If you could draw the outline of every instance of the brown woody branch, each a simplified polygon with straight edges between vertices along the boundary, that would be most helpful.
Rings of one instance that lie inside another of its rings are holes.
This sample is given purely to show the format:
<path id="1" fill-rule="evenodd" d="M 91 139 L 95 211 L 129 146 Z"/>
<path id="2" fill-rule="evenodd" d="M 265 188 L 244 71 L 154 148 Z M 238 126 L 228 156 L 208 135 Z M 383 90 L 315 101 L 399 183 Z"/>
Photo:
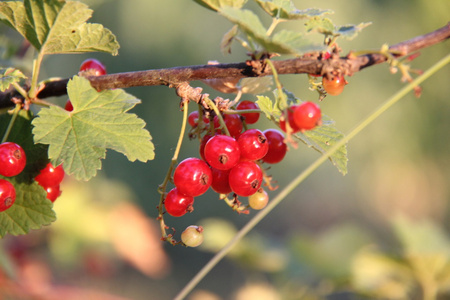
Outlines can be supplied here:
<path id="1" fill-rule="evenodd" d="M 249 61 L 240 63 L 209 65 L 201 65 L 142 71 L 119 73 L 100 76 L 87 76 L 93 87 L 99 90 L 117 88 L 125 88 L 137 86 L 151 86 L 160 85 L 175 86 L 183 82 L 208 79 L 258 77 L 273 75 L 271 69 L 261 61 Z M 333 57 L 327 60 L 321 60 L 319 56 L 305 56 L 288 60 L 272 61 L 278 74 L 298 74 L 303 73 L 327 76 L 333 73 L 338 73 L 346 75 L 351 75 L 370 66 L 386 62 L 389 58 L 383 54 L 374 52 L 368 54 L 356 56 L 350 54 L 345 57 Z M 450 37 L 450 22 L 443 27 L 434 31 L 394 45 L 388 48 L 394 57 L 402 57 L 424 48 L 443 42 Z M 69 79 L 64 79 L 47 83 L 39 93 L 37 97 L 41 99 L 53 96 L 60 96 L 67 93 L 66 86 Z M 22 98 L 14 89 L 0 94 L 0 108 L 12 106 L 11 98 Z"/>

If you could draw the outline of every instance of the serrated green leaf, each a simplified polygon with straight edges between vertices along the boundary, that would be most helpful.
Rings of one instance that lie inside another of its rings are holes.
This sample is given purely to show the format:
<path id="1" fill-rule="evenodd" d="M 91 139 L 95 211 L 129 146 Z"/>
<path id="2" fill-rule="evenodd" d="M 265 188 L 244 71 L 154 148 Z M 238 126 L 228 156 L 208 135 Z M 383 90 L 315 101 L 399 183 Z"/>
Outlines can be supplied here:
<path id="1" fill-rule="evenodd" d="M 16 199 L 14 204 L 7 210 L 0 213 L 0 237 L 4 237 L 6 234 L 17 235 L 27 234 L 32 229 L 39 229 L 43 226 L 48 225 L 56 220 L 56 216 L 52 208 L 53 206 L 52 202 L 46 198 L 46 193 L 44 189 L 36 183 L 31 184 L 21 183 L 17 183 L 14 179 L 8 178 L 8 180 L 12 182 L 16 190 Z"/>
<path id="2" fill-rule="evenodd" d="M 305 131 L 304 133 L 297 133 L 293 135 L 298 138 L 305 143 L 305 144 L 323 154 L 326 152 L 345 136 L 333 126 L 332 122 L 328 121 L 317 127 L 312 130 Z M 337 150 L 329 159 L 337 168 L 344 176 L 347 172 L 347 163 L 348 159 L 347 154 L 347 149 L 346 144 Z M 323 115 L 322 118 L 330 120 L 328 117 Z"/>
<path id="3" fill-rule="evenodd" d="M 92 87 L 87 79 L 76 76 L 67 84 L 68 95 L 74 108 L 71 113 L 57 106 L 42 109 L 33 121 L 34 127 L 33 131 L 35 143 L 49 144 L 49 156 L 52 162 L 57 165 L 63 163 L 64 170 L 69 174 L 73 174 L 77 179 L 88 180 L 94 176 L 101 167 L 101 159 L 105 157 L 107 148 L 123 153 L 131 161 L 139 160 L 145 162 L 154 158 L 154 147 L 149 133 L 145 128 L 145 122 L 134 114 L 126 113 L 141 101 L 119 89 L 98 92 Z"/>
<path id="4" fill-rule="evenodd" d="M 333 36 L 340 36 L 350 40 L 356 37 L 360 31 L 371 24 L 370 22 L 366 23 L 361 23 L 357 25 L 350 24 L 341 26 L 335 26 L 331 20 L 327 18 L 316 17 L 309 20 L 305 23 L 306 29 L 308 32 L 312 31 L 316 31 L 323 34 Z"/>
<path id="5" fill-rule="evenodd" d="M 276 112 L 273 105 L 272 101 L 269 97 L 265 96 L 258 95 L 257 98 L 258 99 L 256 102 L 258 106 L 261 110 L 265 114 L 268 119 L 272 119 L 274 115 L 275 116 L 276 116 Z M 278 117 L 279 119 L 279 114 Z"/>
<path id="6" fill-rule="evenodd" d="M 76 53 L 90 52 L 94 51 L 107 52 L 117 56 L 119 45 L 114 35 L 100 24 L 86 23 L 92 14 L 92 10 L 82 3 L 77 1 L 43 0 L 25 0 L 24 2 L 14 1 L 6 1 L 0 3 L 0 19 L 8 25 L 16 30 L 21 34 L 38 50 L 43 54 Z"/>
<path id="7" fill-rule="evenodd" d="M 244 78 L 240 81 L 239 85 L 242 92 L 242 93 L 247 94 L 261 94 L 266 92 L 269 91 L 273 83 L 272 77 L 266 76 L 266 77 Z"/>
<path id="8" fill-rule="evenodd" d="M 21 110 L 15 120 L 14 125 L 9 133 L 7 141 L 17 143 L 24 149 L 26 156 L 26 165 L 24 170 L 19 175 L 15 176 L 15 180 L 20 183 L 31 183 L 40 170 L 43 169 L 48 162 L 48 157 L 47 155 L 48 149 L 47 145 L 35 144 L 33 140 L 32 129 L 31 123 L 34 115 L 29 111 Z M 10 114 L 0 114 L 0 137 L 4 134 L 12 117 Z"/>
<path id="9" fill-rule="evenodd" d="M 11 68 L 3 69 L 5 68 L 0 68 L 0 91 L 4 91 L 9 88 L 11 84 L 19 82 L 21 79 L 25 79 L 26 77 L 21 71 L 17 69 Z"/>
<path id="10" fill-rule="evenodd" d="M 351 40 L 357 36 L 360 31 L 366 27 L 372 24 L 371 22 L 366 22 L 368 23 L 361 23 L 357 25 L 353 25 L 353 24 L 348 25 L 340 26 L 336 28 L 335 35 L 338 35 L 344 37 L 348 40 Z"/>
<path id="11" fill-rule="evenodd" d="M 292 20 L 299 19 L 309 18 L 317 16 L 321 16 L 325 14 L 329 14 L 334 13 L 330 10 L 325 10 L 314 8 L 310 8 L 302 10 L 298 10 L 294 5 L 291 0 L 256 0 L 259 5 L 271 16 L 275 18 L 288 19 Z"/>
<path id="12" fill-rule="evenodd" d="M 221 8 L 226 6 L 240 8 L 248 1 L 246 0 L 194 0 L 195 2 L 204 7 L 214 11 L 218 11 Z"/>
<path id="13" fill-rule="evenodd" d="M 267 36 L 266 29 L 256 14 L 249 10 L 233 8 L 231 7 L 224 7 L 218 11 L 230 21 L 239 26 L 239 29 L 247 35 L 249 39 L 259 44 L 264 49 L 269 52 L 273 52 L 281 54 L 302 54 L 306 52 L 323 50 L 324 46 L 315 45 L 306 40 L 302 34 L 287 30 L 283 30 L 272 36 Z"/>
<path id="14" fill-rule="evenodd" d="M 308 32 L 315 31 L 316 31 L 323 34 L 329 35 L 333 35 L 334 31 L 335 31 L 335 27 L 333 23 L 330 19 L 326 18 L 316 17 L 309 20 L 305 23 L 305 27 Z"/>

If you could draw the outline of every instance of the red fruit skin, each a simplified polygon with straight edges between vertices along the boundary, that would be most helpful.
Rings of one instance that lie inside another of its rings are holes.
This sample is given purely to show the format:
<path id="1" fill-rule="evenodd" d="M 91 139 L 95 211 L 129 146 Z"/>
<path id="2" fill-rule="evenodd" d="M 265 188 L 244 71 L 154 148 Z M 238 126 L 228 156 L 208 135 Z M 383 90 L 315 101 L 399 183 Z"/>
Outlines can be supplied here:
<path id="1" fill-rule="evenodd" d="M 53 202 L 62 194 L 62 191 L 60 189 L 60 185 L 55 185 L 57 186 L 53 186 L 45 188 L 47 193 L 47 199 L 48 199 Z"/>
<path id="2" fill-rule="evenodd" d="M 253 102 L 248 100 L 244 100 L 239 103 L 236 108 L 238 110 L 244 110 L 255 109 L 259 109 L 258 105 L 257 104 Z M 243 117 L 244 117 L 246 123 L 248 124 L 252 124 L 256 123 L 259 119 L 260 115 L 259 113 L 242 113 L 244 114 L 239 114 Z"/>
<path id="3" fill-rule="evenodd" d="M 321 116 L 321 112 L 320 107 L 316 104 L 312 102 L 304 102 L 296 108 L 294 112 L 294 120 L 296 125 L 301 131 L 308 130 L 312 129 L 320 124 Z"/>
<path id="4" fill-rule="evenodd" d="M 60 184 L 64 178 L 65 174 L 62 165 L 57 166 L 56 168 L 50 163 L 48 163 L 45 168 L 41 170 L 39 174 L 35 177 L 35 180 L 45 189 L 49 187 L 52 187 L 60 185 Z"/>
<path id="5" fill-rule="evenodd" d="M 230 170 L 229 179 L 229 184 L 233 192 L 240 196 L 250 196 L 257 192 L 261 185 L 263 179 L 263 175 L 261 170 L 259 166 L 255 162 L 249 161 L 244 161 L 239 163 Z"/>
<path id="6" fill-rule="evenodd" d="M 4 179 L 0 179 L 0 212 L 2 212 L 10 208 L 14 203 L 16 198 L 16 194 L 14 186 L 8 181 Z"/>
<path id="7" fill-rule="evenodd" d="M 204 194 L 208 189 L 211 185 L 212 181 L 212 172 L 207 163 L 202 160 L 198 158 L 188 158 L 184 160 L 176 167 L 173 178 L 174 179 L 174 183 L 180 193 L 190 196 L 195 197 Z"/>
<path id="8" fill-rule="evenodd" d="M 207 134 L 205 135 L 204 135 L 200 143 L 199 149 L 199 153 L 201 157 L 205 162 L 206 160 L 204 155 L 204 151 L 206 143 L 210 140 L 209 139 L 213 137 L 212 135 Z"/>
<path id="9" fill-rule="evenodd" d="M 107 74 L 105 66 L 98 60 L 96 59 L 91 58 L 84 61 L 83 61 L 80 67 L 80 71 L 83 71 L 94 70 L 94 71 L 93 75 L 98 76 Z"/>
<path id="10" fill-rule="evenodd" d="M 204 155 L 209 165 L 214 168 L 221 170 L 226 170 L 230 169 L 235 166 L 238 162 L 240 158 L 240 151 L 239 146 L 237 142 L 234 138 L 224 135 L 217 135 L 209 139 L 205 146 L 204 151 Z"/>
<path id="11" fill-rule="evenodd" d="M 284 135 L 279 131 L 275 129 L 268 129 L 263 132 L 267 139 L 268 143 L 268 150 L 267 154 L 262 158 L 263 162 L 273 164 L 278 163 L 283 160 L 286 154 L 287 150 L 287 146 L 284 142 Z"/>
<path id="12" fill-rule="evenodd" d="M 322 78 L 322 83 L 323 87 L 327 93 L 331 95 L 336 96 L 342 93 L 347 82 L 344 77 L 344 76 L 340 75 L 342 76 L 335 76 L 331 79 L 328 79 L 325 77 Z"/>
<path id="13" fill-rule="evenodd" d="M 194 197 L 185 195 L 179 192 L 177 188 L 174 188 L 167 194 L 164 203 L 166 212 L 172 216 L 177 217 L 183 216 L 187 212 L 192 210 L 192 206 L 194 202 Z"/>
<path id="14" fill-rule="evenodd" d="M 188 122 L 191 126 L 192 127 L 196 127 L 198 124 L 199 115 L 199 111 L 193 111 L 189 114 L 188 118 Z M 209 120 L 204 114 L 202 119 L 204 123 L 209 124 Z"/>
<path id="15" fill-rule="evenodd" d="M 5 142 L 0 145 L 0 175 L 7 177 L 15 176 L 21 173 L 25 167 L 26 163 L 26 156 L 24 151 L 20 145 L 10 142 Z"/>
<path id="16" fill-rule="evenodd" d="M 243 124 L 239 114 L 229 114 L 227 115 L 223 115 L 223 118 L 226 126 L 231 136 L 235 138 L 238 138 L 241 133 L 243 129 Z M 219 129 L 220 125 L 219 119 L 216 115 L 214 118 L 214 127 L 219 130 L 217 130 L 217 133 L 223 133 L 223 131 Z"/>
<path id="17" fill-rule="evenodd" d="M 73 111 L 73 106 L 70 100 L 67 100 L 66 104 L 65 105 L 65 110 L 71 112 L 69 111 Z"/>
<path id="18" fill-rule="evenodd" d="M 220 170 L 213 168 L 211 168 L 212 174 L 212 182 L 211 187 L 216 193 L 223 194 L 227 194 L 232 192 L 232 191 L 229 185 L 229 176 L 230 170 Z"/>
<path id="19" fill-rule="evenodd" d="M 253 161 L 261 159 L 267 154 L 269 145 L 265 136 L 260 130 L 256 129 L 249 129 L 240 135 L 237 141 L 240 149 L 241 155 L 241 160 L 253 160 Z"/>
<path id="20" fill-rule="evenodd" d="M 286 116 L 287 114 L 287 118 L 292 131 L 291 133 L 295 133 L 300 131 L 301 130 L 296 124 L 294 118 L 294 112 L 299 105 L 293 105 L 288 108 L 287 109 L 283 114 L 285 118 L 284 120 L 280 120 L 279 125 L 281 129 L 285 132 L 287 132 L 286 123 Z"/>

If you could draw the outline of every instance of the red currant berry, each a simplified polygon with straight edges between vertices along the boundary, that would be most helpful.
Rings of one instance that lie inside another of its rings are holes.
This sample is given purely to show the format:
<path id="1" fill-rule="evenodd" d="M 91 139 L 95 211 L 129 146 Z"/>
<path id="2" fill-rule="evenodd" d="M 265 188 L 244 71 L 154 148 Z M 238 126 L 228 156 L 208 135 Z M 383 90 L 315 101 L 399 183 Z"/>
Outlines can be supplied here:
<path id="1" fill-rule="evenodd" d="M 203 240 L 203 227 L 201 226 L 200 226 L 193 225 L 189 226 L 183 231 L 181 235 L 181 239 L 185 246 L 192 247 L 196 247 L 202 244 Z"/>
<path id="2" fill-rule="evenodd" d="M 55 167 L 50 163 L 48 163 L 46 167 L 40 171 L 40 172 L 35 178 L 35 179 L 39 184 L 40 185 L 45 188 L 59 185 L 62 181 L 64 177 L 65 174 L 62 165 Z"/>
<path id="3" fill-rule="evenodd" d="M 212 172 L 207 163 L 202 160 L 198 158 L 188 158 L 184 160 L 176 167 L 173 178 L 174 178 L 174 183 L 180 193 L 190 196 L 195 197 L 204 194 L 211 185 L 212 179 Z"/>
<path id="4" fill-rule="evenodd" d="M 173 188 L 166 196 L 164 202 L 165 208 L 167 212 L 172 216 L 177 217 L 183 216 L 187 212 L 191 212 L 193 209 L 194 197 L 185 195 L 179 192 L 177 188 Z"/>
<path id="5" fill-rule="evenodd" d="M 261 170 L 259 166 L 255 162 L 249 161 L 244 161 L 239 163 L 231 169 L 229 176 L 229 184 L 233 192 L 240 196 L 248 196 L 252 195 L 257 192 L 261 185 L 263 179 L 263 175 Z"/>
<path id="6" fill-rule="evenodd" d="M 243 124 L 239 114 L 228 114 L 227 115 L 223 115 L 223 118 L 226 126 L 229 132 L 231 137 L 237 138 L 241 133 L 243 129 Z M 217 130 L 220 126 L 220 123 L 218 118 L 216 115 L 214 118 L 214 126 Z M 221 133 L 224 131 L 218 130 L 216 131 Z"/>
<path id="7" fill-rule="evenodd" d="M 328 78 L 324 76 L 322 79 L 322 83 L 323 87 L 328 94 L 336 96 L 337 95 L 341 94 L 347 82 L 344 77 L 344 76 L 340 75 L 342 76 L 335 76 L 330 79 L 326 79 Z"/>
<path id="8" fill-rule="evenodd" d="M 223 194 L 227 194 L 231 192 L 233 192 L 232 191 L 229 185 L 229 176 L 230 170 L 220 170 L 213 168 L 211 168 L 212 174 L 212 180 L 211 187 L 216 193 Z"/>
<path id="9" fill-rule="evenodd" d="M 264 134 L 260 130 L 256 129 L 249 129 L 240 135 L 237 141 L 238 142 L 241 154 L 241 160 L 258 160 L 263 158 L 267 153 L 269 145 L 268 146 L 267 140 Z"/>
<path id="10" fill-rule="evenodd" d="M 300 129 L 296 124 L 294 118 L 294 112 L 298 105 L 292 105 L 283 113 L 284 119 L 282 120 L 280 120 L 279 125 L 281 129 L 285 132 L 287 132 L 286 123 L 286 116 L 292 131 L 291 133 L 295 133 L 300 131 Z"/>
<path id="11" fill-rule="evenodd" d="M 312 102 L 304 102 L 295 109 L 294 114 L 294 119 L 295 123 L 300 130 L 309 130 L 315 127 L 320 124 L 321 116 L 321 112 L 320 107 L 316 104 Z"/>
<path id="12" fill-rule="evenodd" d="M 80 71 L 94 70 L 93 71 L 93 75 L 98 76 L 107 74 L 105 66 L 99 61 L 99 60 L 91 58 L 84 61 L 83 61 L 80 67 Z"/>
<path id="13" fill-rule="evenodd" d="M 55 185 L 57 186 L 53 186 L 45 188 L 47 193 L 47 199 L 51 200 L 53 203 L 62 193 L 62 191 L 60 189 L 60 185 Z"/>
<path id="14" fill-rule="evenodd" d="M 65 105 L 65 110 L 71 112 L 69 111 L 73 111 L 73 106 L 70 100 L 67 100 L 66 104 Z"/>
<path id="15" fill-rule="evenodd" d="M 0 212 L 2 212 L 10 208 L 14 203 L 16 198 L 16 194 L 14 186 L 8 181 L 3 179 L 0 179 Z"/>
<path id="16" fill-rule="evenodd" d="M 263 132 L 267 139 L 268 145 L 269 145 L 267 154 L 263 158 L 262 160 L 267 163 L 273 164 L 278 163 L 284 158 L 287 151 L 287 146 L 284 142 L 284 135 L 279 131 L 275 129 L 268 129 Z"/>
<path id="17" fill-rule="evenodd" d="M 221 170 L 225 170 L 230 169 L 235 166 L 238 162 L 240 158 L 240 151 L 239 146 L 237 142 L 234 138 L 224 135 L 216 135 L 211 138 L 205 145 L 204 154 L 206 160 L 211 167 Z"/>
<path id="18" fill-rule="evenodd" d="M 257 104 L 253 102 L 248 100 L 244 100 L 239 103 L 236 108 L 238 110 L 244 110 L 257 109 L 259 108 Z M 242 113 L 241 116 L 245 118 L 245 122 L 248 124 L 253 124 L 257 122 L 260 116 L 260 114 L 258 113 Z"/>
<path id="19" fill-rule="evenodd" d="M 256 193 L 250 196 L 249 195 L 248 202 L 249 200 L 249 205 L 252 209 L 259 210 L 260 210 L 267 206 L 269 199 L 269 197 L 267 193 L 264 189 L 260 188 Z"/>
<path id="20" fill-rule="evenodd" d="M 212 139 L 212 135 L 207 134 L 205 135 L 204 135 L 200 143 L 199 150 L 200 155 L 203 160 L 206 161 L 204 154 L 204 151 L 206 143 L 208 142 L 211 137 Z"/>
<path id="21" fill-rule="evenodd" d="M 6 177 L 10 177 L 15 176 L 21 173 L 25 167 L 26 163 L 26 156 L 24 151 L 21 146 L 11 142 L 6 142 L 1 144 L 0 145 L 0 174 Z"/>
<path id="22" fill-rule="evenodd" d="M 199 113 L 198 111 L 194 111 L 190 113 L 188 117 L 188 122 L 191 126 L 192 127 L 196 127 L 198 124 L 199 117 Z M 204 114 L 203 116 L 203 121 L 205 124 L 209 124 L 209 120 Z"/>

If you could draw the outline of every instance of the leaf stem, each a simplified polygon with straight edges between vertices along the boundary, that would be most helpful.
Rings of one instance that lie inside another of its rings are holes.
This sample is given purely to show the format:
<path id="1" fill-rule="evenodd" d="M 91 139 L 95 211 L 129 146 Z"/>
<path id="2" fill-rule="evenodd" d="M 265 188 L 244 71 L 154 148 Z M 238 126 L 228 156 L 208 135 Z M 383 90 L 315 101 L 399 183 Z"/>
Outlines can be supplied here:
<path id="1" fill-rule="evenodd" d="M 179 293 L 174 299 L 179 300 L 184 299 L 187 294 L 213 269 L 222 258 L 226 256 L 235 245 L 266 216 L 300 184 L 304 180 L 311 174 L 335 152 L 342 146 L 353 138 L 370 124 L 384 112 L 392 106 L 417 86 L 450 62 L 450 54 L 443 58 L 421 75 L 400 90 L 385 102 L 352 130 L 349 133 L 349 134 L 339 141 L 295 178 L 268 204 L 266 208 L 257 213 L 217 254 L 203 267 Z"/>
<path id="2" fill-rule="evenodd" d="M 13 126 L 18 115 L 22 105 L 21 103 L 17 103 L 13 111 L 11 119 L 5 132 L 2 138 L 1 143 L 2 143 L 6 142 L 8 138 Z"/>
<path id="3" fill-rule="evenodd" d="M 33 62 L 33 71 L 32 76 L 30 89 L 28 94 L 30 99 L 35 99 L 38 93 L 38 80 L 40 69 L 44 54 L 40 51 L 38 55 L 36 58 Z"/>

